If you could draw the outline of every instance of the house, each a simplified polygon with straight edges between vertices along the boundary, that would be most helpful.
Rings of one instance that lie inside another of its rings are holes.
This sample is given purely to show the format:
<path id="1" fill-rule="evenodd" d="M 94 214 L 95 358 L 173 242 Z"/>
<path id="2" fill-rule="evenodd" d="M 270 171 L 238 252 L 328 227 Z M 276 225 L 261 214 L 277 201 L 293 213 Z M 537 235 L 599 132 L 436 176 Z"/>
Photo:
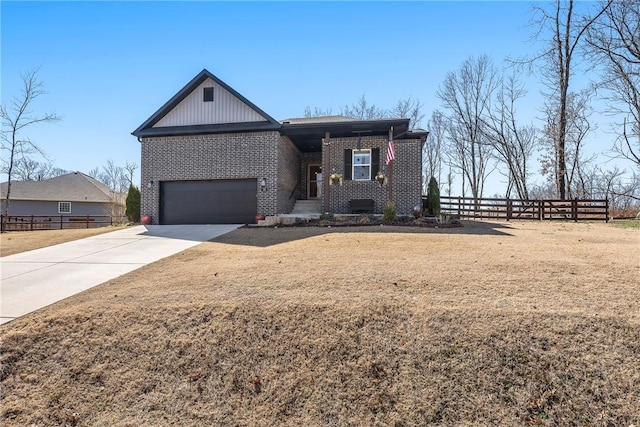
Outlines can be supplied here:
<path id="1" fill-rule="evenodd" d="M 43 216 L 50 215 L 54 217 L 67 216 L 122 216 L 124 212 L 124 195 L 113 191 L 108 187 L 91 177 L 80 172 L 75 172 L 40 181 L 12 181 L 8 216 Z M 3 213 L 7 189 L 7 182 L 0 184 L 0 189 L 2 200 L 2 211 Z"/>
<path id="2" fill-rule="evenodd" d="M 291 213 L 299 201 L 309 201 L 318 213 L 349 213 L 352 200 L 372 201 L 371 212 L 381 213 L 390 197 L 395 203 L 398 213 L 410 213 L 414 206 L 421 204 L 422 147 L 428 132 L 409 130 L 409 119 L 357 120 L 339 116 L 292 119 L 279 122 L 214 75 L 205 69 L 196 76 L 132 133 L 141 144 L 142 215 L 151 215 L 154 224 L 207 223 L 253 223 L 257 214 L 267 216 Z M 395 143 L 395 159 L 389 169 L 385 163 L 390 136 Z M 341 184 L 330 185 L 332 173 L 341 175 Z M 389 177 L 380 184 L 376 179 L 379 172 Z"/>

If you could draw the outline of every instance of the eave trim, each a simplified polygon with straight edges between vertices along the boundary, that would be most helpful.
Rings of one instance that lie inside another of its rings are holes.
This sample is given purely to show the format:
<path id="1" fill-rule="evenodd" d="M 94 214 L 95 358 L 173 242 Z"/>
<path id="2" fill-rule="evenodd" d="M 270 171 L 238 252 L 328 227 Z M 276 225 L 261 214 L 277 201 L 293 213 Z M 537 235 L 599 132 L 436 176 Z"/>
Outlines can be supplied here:
<path id="1" fill-rule="evenodd" d="M 242 123 L 232 123 L 226 124 L 204 125 L 178 126 L 168 127 L 154 127 L 139 131 L 135 136 L 141 137 L 164 136 L 177 136 L 186 135 L 209 134 L 232 133 L 264 131 L 279 131 L 281 126 L 277 123 L 275 124 L 268 122 L 244 122 Z"/>

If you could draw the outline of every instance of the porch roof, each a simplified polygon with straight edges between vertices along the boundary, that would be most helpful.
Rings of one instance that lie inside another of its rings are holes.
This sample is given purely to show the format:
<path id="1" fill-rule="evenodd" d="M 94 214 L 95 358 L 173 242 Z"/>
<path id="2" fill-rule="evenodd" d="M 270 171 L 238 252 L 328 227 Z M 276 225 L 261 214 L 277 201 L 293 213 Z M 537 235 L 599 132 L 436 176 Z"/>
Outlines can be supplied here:
<path id="1" fill-rule="evenodd" d="M 284 120 L 280 129 L 281 134 L 290 138 L 301 152 L 322 152 L 322 140 L 328 131 L 331 138 L 341 137 L 376 136 L 388 135 L 391 126 L 393 126 L 393 133 L 401 139 L 410 135 L 416 139 L 427 133 L 423 131 L 416 133 L 408 130 L 409 119 L 358 120 L 340 116 L 331 116 L 327 117 L 321 117 L 290 119 Z"/>

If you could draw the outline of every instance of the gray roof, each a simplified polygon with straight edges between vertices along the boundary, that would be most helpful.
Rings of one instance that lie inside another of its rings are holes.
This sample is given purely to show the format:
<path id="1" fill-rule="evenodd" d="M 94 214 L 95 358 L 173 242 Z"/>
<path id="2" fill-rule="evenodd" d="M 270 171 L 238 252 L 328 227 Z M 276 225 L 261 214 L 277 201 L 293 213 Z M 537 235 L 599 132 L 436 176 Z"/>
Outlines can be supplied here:
<path id="1" fill-rule="evenodd" d="M 420 130 L 409 131 L 409 118 L 396 118 L 361 120 L 339 115 L 314 117 L 292 118 L 278 122 L 207 70 L 204 69 L 186 85 L 172 98 L 132 133 L 139 138 L 157 136 L 175 136 L 226 133 L 264 131 L 278 131 L 289 138 L 301 152 L 316 152 L 321 151 L 320 142 L 328 131 L 332 137 L 353 137 L 359 135 L 377 136 L 386 135 L 393 129 L 393 137 L 401 139 L 420 138 L 426 138 L 428 132 Z M 263 117 L 265 121 L 253 122 L 208 124 L 200 125 L 152 127 L 157 123 L 183 100 L 208 77 L 213 80 Z"/>
<path id="2" fill-rule="evenodd" d="M 281 123 L 296 124 L 323 123 L 327 123 L 346 122 L 356 121 L 358 120 L 350 117 L 336 115 L 331 116 L 320 116 L 314 117 L 292 118 L 286 119 L 281 121 Z"/>
<path id="3" fill-rule="evenodd" d="M 11 200 L 67 201 L 72 202 L 111 202 L 115 196 L 118 200 L 122 200 L 122 194 L 113 192 L 110 188 L 91 177 L 80 172 L 75 172 L 41 181 L 12 181 L 10 197 Z M 0 191 L 3 200 L 6 196 L 7 183 L 5 182 L 0 185 Z"/>

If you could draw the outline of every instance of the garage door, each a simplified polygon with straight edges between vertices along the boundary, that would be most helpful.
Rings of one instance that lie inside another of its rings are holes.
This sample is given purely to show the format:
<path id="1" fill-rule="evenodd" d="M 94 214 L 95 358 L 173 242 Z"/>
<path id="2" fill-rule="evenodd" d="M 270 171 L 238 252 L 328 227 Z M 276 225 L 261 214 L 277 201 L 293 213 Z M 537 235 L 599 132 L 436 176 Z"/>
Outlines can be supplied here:
<path id="1" fill-rule="evenodd" d="M 160 224 L 209 224 L 222 223 L 226 224 L 249 223 L 254 223 L 257 212 L 257 183 L 255 179 L 240 180 L 181 181 L 169 181 L 161 182 L 160 189 Z"/>

